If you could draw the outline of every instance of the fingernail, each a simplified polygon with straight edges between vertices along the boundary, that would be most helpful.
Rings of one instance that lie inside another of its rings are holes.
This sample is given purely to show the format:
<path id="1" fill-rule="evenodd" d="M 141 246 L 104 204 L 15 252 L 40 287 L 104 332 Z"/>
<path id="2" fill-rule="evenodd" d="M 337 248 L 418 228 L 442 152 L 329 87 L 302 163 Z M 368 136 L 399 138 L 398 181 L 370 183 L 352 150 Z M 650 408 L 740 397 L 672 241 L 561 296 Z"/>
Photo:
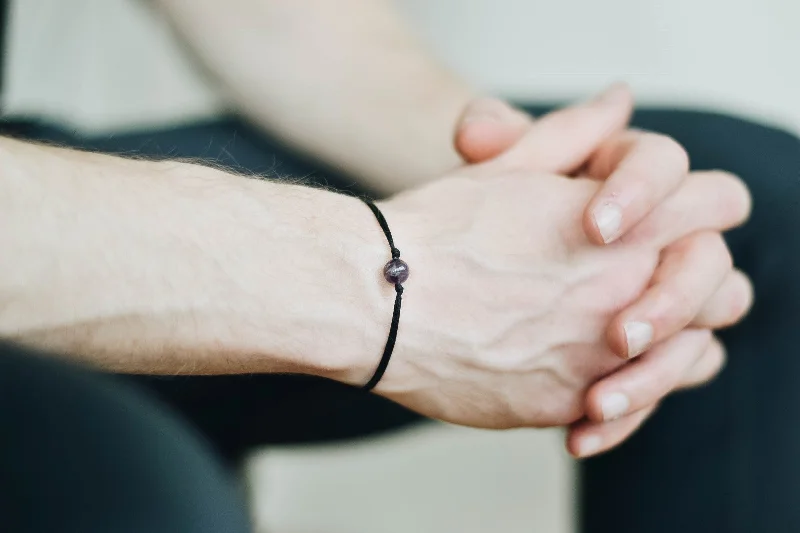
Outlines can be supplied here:
<path id="1" fill-rule="evenodd" d="M 468 114 L 465 116 L 462 122 L 466 124 L 467 123 L 480 122 L 500 122 L 501 118 L 499 114 L 496 112 L 486 110 L 483 110 Z"/>
<path id="2" fill-rule="evenodd" d="M 469 106 L 467 112 L 463 118 L 463 123 L 478 122 L 501 122 L 510 111 L 507 104 L 501 100 L 493 98 L 482 98 L 472 102 Z"/>
<path id="3" fill-rule="evenodd" d="M 615 104 L 620 102 L 627 98 L 627 84 L 618 81 L 607 88 L 595 98 L 595 101 L 604 104 Z"/>
<path id="4" fill-rule="evenodd" d="M 622 222 L 622 210 L 619 205 L 612 203 L 604 203 L 597 207 L 594 211 L 593 215 L 598 229 L 605 243 L 609 243 L 618 237 Z"/>
<path id="5" fill-rule="evenodd" d="M 605 396 L 601 402 L 601 407 L 604 421 L 610 421 L 615 420 L 626 414 L 630 405 L 628 397 L 621 393 L 613 393 Z"/>
<path id="6" fill-rule="evenodd" d="M 632 321 L 624 324 L 624 329 L 626 338 L 628 353 L 628 357 L 631 358 L 638 356 L 648 348 L 653 338 L 653 328 L 649 323 L 637 321 Z"/>
<path id="7" fill-rule="evenodd" d="M 594 454 L 599 451 L 602 445 L 602 440 L 599 436 L 593 435 L 582 438 L 578 447 L 578 455 L 581 457 L 586 457 Z"/>

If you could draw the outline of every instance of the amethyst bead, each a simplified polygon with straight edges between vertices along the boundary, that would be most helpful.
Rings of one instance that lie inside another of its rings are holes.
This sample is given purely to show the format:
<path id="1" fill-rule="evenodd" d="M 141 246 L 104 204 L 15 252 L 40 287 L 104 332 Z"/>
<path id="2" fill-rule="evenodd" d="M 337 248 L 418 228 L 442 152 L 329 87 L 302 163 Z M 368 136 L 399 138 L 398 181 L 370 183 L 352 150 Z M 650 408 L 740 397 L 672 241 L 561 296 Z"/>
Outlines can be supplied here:
<path id="1" fill-rule="evenodd" d="M 398 258 L 394 258 L 386 264 L 383 270 L 384 276 L 387 281 L 392 284 L 402 284 L 409 278 L 409 268 L 408 264 Z"/>

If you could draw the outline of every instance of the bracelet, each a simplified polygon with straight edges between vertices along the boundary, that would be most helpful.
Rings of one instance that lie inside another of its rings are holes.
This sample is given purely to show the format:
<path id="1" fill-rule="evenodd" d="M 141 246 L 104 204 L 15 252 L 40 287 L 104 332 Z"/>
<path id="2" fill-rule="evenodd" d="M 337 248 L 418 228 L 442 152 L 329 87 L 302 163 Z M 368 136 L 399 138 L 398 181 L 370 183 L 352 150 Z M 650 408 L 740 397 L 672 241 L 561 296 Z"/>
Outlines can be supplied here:
<path id="1" fill-rule="evenodd" d="M 382 357 L 376 370 L 372 377 L 362 389 L 367 391 L 372 390 L 379 382 L 388 366 L 395 343 L 398 329 L 403 289 L 402 285 L 409 277 L 409 265 L 400 259 L 400 250 L 396 248 L 388 225 L 382 213 L 372 201 L 364 197 L 359 198 L 368 206 L 375 216 L 387 239 L 391 252 L 392 259 L 387 262 L 383 269 L 384 278 L 390 283 L 394 284 L 396 293 L 393 314 L 389 334 Z"/>

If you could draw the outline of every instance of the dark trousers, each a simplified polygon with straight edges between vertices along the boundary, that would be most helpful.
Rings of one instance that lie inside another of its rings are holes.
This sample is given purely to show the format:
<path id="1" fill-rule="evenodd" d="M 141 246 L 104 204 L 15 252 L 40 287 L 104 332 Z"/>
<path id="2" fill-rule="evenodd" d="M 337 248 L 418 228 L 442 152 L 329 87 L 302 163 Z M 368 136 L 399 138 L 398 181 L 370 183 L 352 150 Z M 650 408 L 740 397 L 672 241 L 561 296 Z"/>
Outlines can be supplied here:
<path id="1" fill-rule="evenodd" d="M 236 482 L 228 471 L 217 463 L 213 453 L 197 431 L 150 398 L 118 379 L 93 374 L 52 358 L 47 359 L 10 345 L 0 344 L 0 532 L 15 533 L 244 533 L 249 531 L 248 514 Z"/>
<path id="2" fill-rule="evenodd" d="M 685 111 L 646 110 L 636 113 L 634 125 L 672 135 L 688 149 L 694 169 L 727 169 L 745 178 L 756 202 L 750 224 L 727 235 L 737 264 L 753 278 L 757 299 L 751 315 L 741 324 L 721 334 L 730 354 L 727 368 L 712 386 L 670 397 L 641 431 L 617 450 L 580 464 L 580 502 L 581 530 L 586 533 L 800 532 L 800 427 L 792 410 L 800 405 L 800 282 L 800 263 L 800 141 L 789 133 L 721 115 Z M 398 428 L 419 421 L 417 416 L 387 401 L 329 382 L 308 377 L 258 376 L 127 378 L 149 393 L 161 398 L 199 430 L 225 460 L 233 464 L 252 448 L 266 444 L 347 439 Z M 92 149 L 164 157 L 198 157 L 248 173 L 310 176 L 310 180 L 343 189 L 352 189 L 352 182 L 291 152 L 234 118 L 162 131 L 83 139 L 37 124 L 16 124 L 17 135 L 45 138 Z M 72 461 L 92 461 L 85 455 Z M 545 109 L 530 108 L 537 115 Z"/>

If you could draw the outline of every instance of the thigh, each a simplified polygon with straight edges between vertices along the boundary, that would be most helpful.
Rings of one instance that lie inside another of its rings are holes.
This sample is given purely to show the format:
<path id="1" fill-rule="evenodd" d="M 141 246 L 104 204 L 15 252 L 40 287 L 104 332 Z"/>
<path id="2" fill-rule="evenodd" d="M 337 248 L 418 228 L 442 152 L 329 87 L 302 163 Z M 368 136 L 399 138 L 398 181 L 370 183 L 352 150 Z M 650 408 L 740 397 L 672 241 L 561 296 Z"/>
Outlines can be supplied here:
<path id="1" fill-rule="evenodd" d="M 722 115 L 684 111 L 642 110 L 633 117 L 635 126 L 672 135 L 688 149 L 694 169 L 724 169 L 742 176 L 754 195 L 754 209 L 750 223 L 726 236 L 738 266 L 752 277 L 756 295 L 755 307 L 743 323 L 720 334 L 730 355 L 726 369 L 711 386 L 671 397 L 643 429 L 619 449 L 581 464 L 581 520 L 585 533 L 668 532 L 682 531 L 777 532 L 800 531 L 800 508 L 796 501 L 796 486 L 800 477 L 800 426 L 793 423 L 793 409 L 800 406 L 800 279 L 800 237 L 800 140 L 785 132 Z"/>
<path id="2" fill-rule="evenodd" d="M 192 533 L 249 532 L 248 514 L 236 484 L 196 434 L 161 406 L 108 376 L 103 376 L 5 344 L 0 344 L 0 467 L 0 513 L 4 530 L 25 533 L 100 533 L 113 532 Z"/>

